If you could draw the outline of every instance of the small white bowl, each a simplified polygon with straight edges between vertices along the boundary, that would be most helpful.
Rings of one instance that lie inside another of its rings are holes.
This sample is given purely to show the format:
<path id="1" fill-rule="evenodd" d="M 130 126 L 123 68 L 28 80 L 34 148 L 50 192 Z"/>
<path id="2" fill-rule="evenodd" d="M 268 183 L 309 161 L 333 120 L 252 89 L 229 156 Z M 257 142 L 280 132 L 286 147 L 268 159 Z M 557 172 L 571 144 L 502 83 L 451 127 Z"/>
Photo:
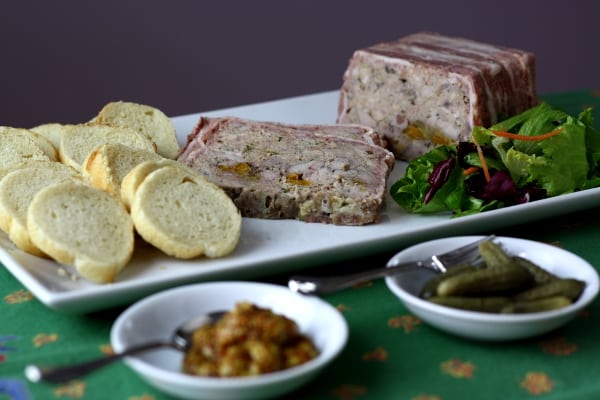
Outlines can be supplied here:
<path id="1" fill-rule="evenodd" d="M 278 396 L 295 389 L 312 379 L 341 352 L 347 342 L 348 328 L 345 320 L 337 309 L 316 297 L 308 297 L 291 292 L 287 287 L 261 283 L 241 282 L 217 282 L 189 285 L 164 291 L 141 300 L 124 311 L 116 320 L 111 331 L 111 344 L 116 352 L 121 352 L 130 346 L 160 339 L 169 339 L 178 325 L 194 316 L 219 310 L 232 310 L 237 302 L 248 301 L 293 319 L 299 326 L 300 330 L 311 338 L 320 351 L 318 357 L 302 365 L 285 370 L 254 377 L 219 378 L 190 376 L 180 372 L 184 353 L 169 349 L 151 351 L 134 356 L 126 357 L 125 362 L 151 385 L 171 395 L 187 399 L 261 399 Z"/>
<path id="2" fill-rule="evenodd" d="M 432 277 L 433 273 L 426 270 L 410 271 L 386 278 L 387 287 L 401 299 L 406 308 L 426 323 L 443 331 L 462 337 L 481 340 L 500 341 L 521 339 L 546 333 L 563 325 L 575 317 L 577 313 L 595 298 L 599 290 L 599 280 L 597 271 L 585 260 L 567 251 L 554 246 L 528 240 L 506 237 L 498 237 L 498 242 L 502 244 L 509 253 L 521 256 L 534 262 L 541 267 L 560 277 L 578 279 L 586 282 L 586 287 L 579 299 L 571 305 L 564 308 L 550 311 L 513 315 L 466 311 L 435 304 L 419 297 L 420 290 L 425 282 Z M 459 236 L 425 242 L 408 248 L 395 255 L 389 262 L 418 260 L 459 247 L 484 236 Z"/>

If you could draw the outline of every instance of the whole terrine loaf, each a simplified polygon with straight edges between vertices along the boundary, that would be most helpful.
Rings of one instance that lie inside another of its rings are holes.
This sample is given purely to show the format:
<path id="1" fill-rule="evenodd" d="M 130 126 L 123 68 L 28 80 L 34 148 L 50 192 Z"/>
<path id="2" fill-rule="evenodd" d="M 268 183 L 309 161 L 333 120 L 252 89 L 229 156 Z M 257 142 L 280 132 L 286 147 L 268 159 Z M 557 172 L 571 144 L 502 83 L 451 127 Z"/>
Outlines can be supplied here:
<path id="1" fill-rule="evenodd" d="M 390 148 L 398 159 L 410 160 L 426 152 L 435 146 L 448 144 L 468 139 L 474 125 L 489 126 L 504 118 L 517 114 L 537 104 L 535 80 L 535 58 L 532 53 L 429 32 L 420 32 L 394 41 L 381 43 L 355 51 L 344 74 L 340 97 L 338 123 L 353 123 L 371 126 L 388 140 Z"/>
<path id="2" fill-rule="evenodd" d="M 201 117 L 196 127 L 189 135 L 178 160 L 200 172 L 209 180 L 221 187 L 233 200 L 244 217 L 251 217 L 271 219 L 296 219 L 308 222 L 332 223 L 339 225 L 360 225 L 378 222 L 387 190 L 387 180 L 394 164 L 394 155 L 379 144 L 379 136 L 370 128 L 353 125 L 297 125 L 255 121 L 231 117 L 213 118 Z"/>

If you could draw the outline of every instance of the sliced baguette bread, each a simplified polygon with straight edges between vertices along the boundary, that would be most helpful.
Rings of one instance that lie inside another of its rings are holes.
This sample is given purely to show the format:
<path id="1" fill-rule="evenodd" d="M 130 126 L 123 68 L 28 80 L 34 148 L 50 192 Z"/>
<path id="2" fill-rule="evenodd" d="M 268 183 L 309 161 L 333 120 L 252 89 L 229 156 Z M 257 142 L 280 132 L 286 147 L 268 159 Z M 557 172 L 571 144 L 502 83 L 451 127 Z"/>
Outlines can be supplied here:
<path id="1" fill-rule="evenodd" d="M 48 157 L 52 161 L 58 161 L 58 149 L 54 146 L 52 142 L 42 135 L 32 130 L 21 128 L 7 127 L 3 127 L 3 133 L 10 133 L 27 137 L 33 141 Z"/>
<path id="2" fill-rule="evenodd" d="M 43 138 L 31 131 L 25 129 L 2 126 L 0 126 L 0 167 L 4 167 L 19 163 L 28 160 L 47 160 L 56 161 L 56 151 L 51 144 L 44 142 Z"/>
<path id="3" fill-rule="evenodd" d="M 161 166 L 157 163 L 151 169 L 151 163 L 143 163 L 130 172 L 139 176 L 139 170 L 150 171 L 141 180 L 134 191 L 130 212 L 136 230 L 140 236 L 166 254 L 179 258 L 189 259 L 203 255 L 212 258 L 225 256 L 234 250 L 239 240 L 242 220 L 239 212 L 231 200 L 220 188 L 204 179 L 201 175 L 183 167 L 179 167 L 175 164 Z"/>
<path id="4" fill-rule="evenodd" d="M 45 253 L 60 263 L 73 266 L 81 276 L 93 282 L 102 283 L 113 282 L 117 274 L 126 266 L 132 255 L 134 247 L 134 233 L 132 221 L 122 204 L 115 196 L 87 185 L 73 182 L 64 182 L 47 186 L 35 195 L 29 206 L 27 216 L 27 225 L 32 242 Z"/>
<path id="5" fill-rule="evenodd" d="M 36 161 L 27 163 L 7 174 L 0 180 L 0 226 L 8 235 L 10 240 L 19 248 L 26 252 L 39 256 L 46 256 L 43 252 L 31 242 L 27 226 L 27 209 L 36 193 L 43 188 L 51 184 L 77 179 L 81 179 L 80 175 L 73 169 L 58 162 L 46 161 Z"/>
<path id="6" fill-rule="evenodd" d="M 63 164 L 59 162 L 50 161 L 47 159 L 41 159 L 29 158 L 18 162 L 10 163 L 7 165 L 0 165 L 0 182 L 5 176 L 14 171 L 22 168 L 26 168 L 31 166 L 35 167 L 37 165 L 46 165 L 43 163 L 52 163 L 49 165 L 59 164 L 62 166 Z M 8 232 L 10 220 L 12 217 L 8 214 L 4 214 L 0 212 L 0 230 Z"/>
<path id="7" fill-rule="evenodd" d="M 47 165 L 44 163 L 50 163 L 50 165 L 58 164 L 63 166 L 63 164 L 45 159 L 42 160 L 33 158 L 34 159 L 26 159 L 23 161 L 18 162 L 9 164 L 5 166 L 0 166 L 0 183 L 4 177 L 12 172 L 22 168 L 26 168 L 31 166 L 35 167 L 38 165 Z M 4 213 L 0 212 L 0 230 L 8 233 L 10 221 L 13 217 L 8 213 Z"/>
<path id="8" fill-rule="evenodd" d="M 29 129 L 44 137 L 52 143 L 54 147 L 58 150 L 60 146 L 60 141 L 63 133 L 70 125 L 66 124 L 54 123 L 48 123 L 39 125 Z"/>
<path id="9" fill-rule="evenodd" d="M 131 128 L 143 134 L 157 146 L 157 153 L 166 158 L 175 159 L 178 155 L 180 148 L 176 136 L 176 131 L 171 121 L 162 111 L 150 106 L 131 102 L 117 101 L 106 104 L 92 122 L 100 124 L 104 124 L 127 127 Z"/>
<path id="10" fill-rule="evenodd" d="M 121 182 L 120 195 L 122 201 L 127 209 L 129 210 L 137 189 L 146 176 L 155 170 L 170 165 L 179 168 L 183 168 L 190 174 L 196 175 L 198 173 L 180 162 L 168 159 L 163 159 L 158 161 L 149 161 L 140 163 L 130 170 L 123 178 Z"/>
<path id="11" fill-rule="evenodd" d="M 99 146 L 106 143 L 118 143 L 132 147 L 152 152 L 155 152 L 154 144 L 148 139 L 133 129 L 121 127 L 114 127 L 106 125 L 92 124 L 80 124 L 76 125 L 68 126 L 61 136 L 61 140 L 59 150 L 60 160 L 64 163 L 79 171 L 88 155 Z"/>
<path id="12" fill-rule="evenodd" d="M 121 182 L 128 172 L 137 165 L 145 161 L 159 161 L 163 159 L 160 155 L 146 150 L 138 149 L 128 146 L 116 143 L 107 143 L 100 146 L 91 152 L 83 163 L 82 170 L 82 174 L 93 186 L 114 194 L 120 197 Z"/>

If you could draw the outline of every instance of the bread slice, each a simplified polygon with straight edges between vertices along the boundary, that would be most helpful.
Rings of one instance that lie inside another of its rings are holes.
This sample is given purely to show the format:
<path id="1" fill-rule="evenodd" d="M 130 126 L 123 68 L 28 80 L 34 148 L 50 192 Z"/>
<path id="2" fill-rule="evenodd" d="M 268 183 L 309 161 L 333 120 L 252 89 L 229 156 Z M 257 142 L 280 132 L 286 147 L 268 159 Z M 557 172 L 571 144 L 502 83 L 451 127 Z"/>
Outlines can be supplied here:
<path id="1" fill-rule="evenodd" d="M 97 283 L 108 283 L 114 281 L 115 277 L 128 263 L 132 255 L 134 247 L 134 233 L 132 221 L 122 204 L 116 197 L 106 192 L 87 185 L 73 182 L 64 182 L 51 185 L 39 191 L 34 197 L 28 209 L 27 224 L 32 242 L 45 253 L 60 263 L 73 266 L 82 277 Z"/>
<path id="2" fill-rule="evenodd" d="M 128 146 L 116 143 L 107 143 L 100 146 L 91 152 L 83 163 L 82 170 L 82 174 L 93 186 L 120 196 L 121 181 L 129 171 L 137 165 L 145 161 L 158 161 L 164 159 L 160 155 L 146 150 L 138 149 Z"/>
<path id="3" fill-rule="evenodd" d="M 80 171 L 83 164 L 88 155 L 99 146 L 106 143 L 118 143 L 132 147 L 152 152 L 155 152 L 155 147 L 151 141 L 133 129 L 121 127 L 114 127 L 105 125 L 93 124 L 80 124 L 70 126 L 62 133 L 59 150 L 60 160 L 64 163 Z"/>
<path id="4" fill-rule="evenodd" d="M 178 167 L 174 164 L 161 166 L 154 164 L 155 168 L 142 179 L 135 191 L 131 204 L 131 216 L 136 230 L 141 237 L 168 255 L 186 259 L 197 257 L 203 255 L 212 258 L 225 256 L 234 250 L 239 240 L 242 220 L 239 212 L 231 200 L 222 190 L 199 175 L 183 167 Z M 149 163 L 141 166 L 146 172 L 150 170 Z"/>
<path id="5" fill-rule="evenodd" d="M 0 126 L 0 167 L 4 167 L 19 163 L 28 160 L 56 160 L 56 155 L 51 151 L 52 146 L 45 148 L 43 140 L 38 140 L 34 133 L 25 129 L 2 126 Z"/>
<path id="6" fill-rule="evenodd" d="M 80 179 L 80 175 L 73 169 L 59 162 L 45 161 L 38 161 L 25 164 L 19 168 L 15 168 L 0 180 L 0 227 L 8 234 L 9 238 L 17 247 L 26 252 L 39 256 L 44 256 L 44 253 L 31 242 L 27 227 L 27 209 L 36 193 L 43 188 L 51 184 L 76 179 Z"/>
<path id="7" fill-rule="evenodd" d="M 5 176 L 14 171 L 23 168 L 31 167 L 35 167 L 39 165 L 47 165 L 46 162 L 53 166 L 56 164 L 61 166 L 65 166 L 58 162 L 50 161 L 46 159 L 41 160 L 33 158 L 31 159 L 26 159 L 22 161 L 14 163 L 11 163 L 5 166 L 0 166 L 0 182 Z M 7 232 L 9 231 L 11 217 L 8 213 L 4 214 L 0 212 L 0 230 Z"/>
<path id="8" fill-rule="evenodd" d="M 48 123 L 39 125 L 29 129 L 44 137 L 53 144 L 54 147 L 58 150 L 60 146 L 60 140 L 64 131 L 70 126 L 69 124 L 53 123 Z"/>
<path id="9" fill-rule="evenodd" d="M 26 129 L 16 128 L 24 134 L 28 136 L 35 142 L 37 146 L 41 148 L 51 161 L 59 161 L 58 152 L 58 148 L 54 146 L 52 142 L 42 135 L 34 131 Z"/>
<path id="10" fill-rule="evenodd" d="M 105 105 L 93 121 L 100 124 L 129 127 L 143 134 L 157 146 L 157 153 L 166 158 L 175 159 L 179 152 L 180 148 L 176 136 L 176 131 L 171 121 L 163 112 L 156 108 L 150 106 L 132 102 L 116 101 Z"/>
<path id="11" fill-rule="evenodd" d="M 168 159 L 163 159 L 158 161 L 149 161 L 140 163 L 130 170 L 123 178 L 121 183 L 120 194 L 121 199 L 127 209 L 129 210 L 138 187 L 145 178 L 149 174 L 155 170 L 170 165 L 176 168 L 184 168 L 189 173 L 194 175 L 198 173 L 180 162 Z"/>
<path id="12" fill-rule="evenodd" d="M 26 159 L 16 163 L 12 163 L 8 165 L 4 166 L 0 166 L 0 180 L 9 173 L 22 168 L 33 167 L 45 165 L 50 165 L 54 166 L 57 165 L 61 165 L 57 168 L 61 168 L 66 165 L 63 164 L 58 161 L 51 161 L 47 159 Z M 70 168 L 74 172 L 78 172 Z"/>

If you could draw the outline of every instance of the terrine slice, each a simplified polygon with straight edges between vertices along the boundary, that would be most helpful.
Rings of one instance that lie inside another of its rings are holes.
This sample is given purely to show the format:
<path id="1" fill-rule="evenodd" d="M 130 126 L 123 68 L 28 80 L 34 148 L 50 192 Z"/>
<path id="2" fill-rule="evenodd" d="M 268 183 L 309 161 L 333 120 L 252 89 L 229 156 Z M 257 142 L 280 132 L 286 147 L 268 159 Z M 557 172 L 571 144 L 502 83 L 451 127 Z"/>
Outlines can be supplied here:
<path id="1" fill-rule="evenodd" d="M 537 104 L 535 80 L 535 56 L 529 52 L 482 43 L 463 38 L 449 37 L 430 32 L 420 32 L 394 41 L 381 43 L 355 51 L 344 74 L 340 96 L 338 123 L 353 123 L 370 126 L 387 139 L 390 148 L 399 159 L 410 160 L 426 152 L 435 146 L 448 144 L 468 139 L 474 125 L 489 126 L 504 118 L 517 114 Z"/>
<path id="2" fill-rule="evenodd" d="M 353 125 L 297 125 L 258 121 L 229 117 L 211 118 L 201 117 L 195 129 L 190 133 L 178 159 L 203 174 L 206 178 L 219 186 L 232 198 L 244 217 L 251 217 L 271 219 L 297 219 L 302 221 L 329 223 L 340 225 L 360 225 L 378 222 L 387 192 L 387 181 L 394 164 L 394 155 L 378 144 L 379 137 L 370 128 Z"/>

